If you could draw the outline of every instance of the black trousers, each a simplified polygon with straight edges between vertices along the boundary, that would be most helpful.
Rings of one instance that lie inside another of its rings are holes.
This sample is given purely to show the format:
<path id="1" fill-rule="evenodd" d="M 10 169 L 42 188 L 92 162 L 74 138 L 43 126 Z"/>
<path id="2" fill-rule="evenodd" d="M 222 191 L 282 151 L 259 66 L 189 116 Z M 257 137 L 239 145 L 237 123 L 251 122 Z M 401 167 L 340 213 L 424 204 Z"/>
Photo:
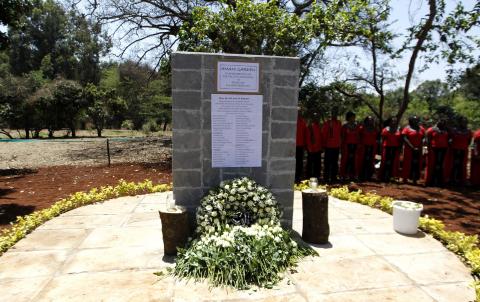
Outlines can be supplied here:
<path id="1" fill-rule="evenodd" d="M 321 174 L 321 152 L 308 152 L 307 157 L 307 161 L 306 174 L 307 178 L 314 177 L 315 177 L 320 180 Z"/>
<path id="2" fill-rule="evenodd" d="M 453 155 L 453 159 L 451 175 L 451 182 L 455 184 L 460 184 L 462 181 L 462 177 L 464 164 L 464 160 L 466 155 L 464 150 L 456 149 L 452 149 Z"/>
<path id="3" fill-rule="evenodd" d="M 435 159 L 435 161 L 434 172 L 432 176 L 431 183 L 434 186 L 443 186 L 444 182 L 444 162 L 447 150 L 446 148 L 432 148 L 434 153 Z"/>
<path id="4" fill-rule="evenodd" d="M 356 160 L 356 155 L 357 145 L 355 144 L 348 144 L 347 147 L 348 152 L 348 156 L 345 169 L 345 173 L 346 177 L 355 177 L 356 175 L 356 163 L 355 158 Z"/>
<path id="5" fill-rule="evenodd" d="M 303 167 L 304 151 L 304 147 L 301 147 L 297 146 L 296 149 L 296 163 L 295 178 L 295 182 L 297 183 L 301 181 L 303 177 Z"/>
<path id="6" fill-rule="evenodd" d="M 324 167 L 324 178 L 325 182 L 333 182 L 337 180 L 338 171 L 339 149 L 340 148 L 326 148 L 325 150 Z"/>
<path id="7" fill-rule="evenodd" d="M 384 161 L 383 174 L 381 178 L 381 180 L 385 182 L 389 182 L 392 177 L 395 159 L 395 156 L 398 149 L 398 147 L 385 147 L 385 157 Z"/>
<path id="8" fill-rule="evenodd" d="M 362 167 L 359 172 L 359 176 L 360 180 L 365 181 L 371 180 L 374 173 L 374 150 L 374 146 L 365 145 L 364 148 L 364 155 L 361 163 Z"/>
<path id="9" fill-rule="evenodd" d="M 413 150 L 412 153 L 412 160 L 410 173 L 409 177 L 415 182 L 420 179 L 421 168 L 422 168 L 420 164 L 421 163 L 421 159 L 422 153 L 421 155 L 421 150 L 416 150 L 418 151 Z"/>

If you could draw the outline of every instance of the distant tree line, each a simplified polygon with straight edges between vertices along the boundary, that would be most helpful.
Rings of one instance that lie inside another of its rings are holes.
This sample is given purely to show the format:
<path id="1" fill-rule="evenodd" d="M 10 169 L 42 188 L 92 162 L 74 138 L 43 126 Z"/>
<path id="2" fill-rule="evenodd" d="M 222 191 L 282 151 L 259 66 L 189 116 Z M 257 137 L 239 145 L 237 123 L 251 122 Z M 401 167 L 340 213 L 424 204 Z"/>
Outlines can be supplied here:
<path id="1" fill-rule="evenodd" d="M 104 128 L 122 128 L 150 131 L 165 130 L 171 119 L 170 79 L 168 63 L 164 62 L 157 71 L 146 65 L 140 65 L 133 61 L 102 63 L 101 60 L 110 50 L 112 43 L 100 24 L 87 17 L 74 8 L 66 8 L 60 3 L 50 0 L 40 1 L 8 28 L 8 39 L 4 39 L 0 53 L 0 133 L 12 137 L 9 129 L 21 129 L 24 133 L 25 138 L 37 138 L 42 130 L 47 130 L 50 138 L 58 129 L 69 129 L 71 136 L 75 138 L 77 129 L 83 129 L 88 126 L 96 129 L 100 137 Z"/>

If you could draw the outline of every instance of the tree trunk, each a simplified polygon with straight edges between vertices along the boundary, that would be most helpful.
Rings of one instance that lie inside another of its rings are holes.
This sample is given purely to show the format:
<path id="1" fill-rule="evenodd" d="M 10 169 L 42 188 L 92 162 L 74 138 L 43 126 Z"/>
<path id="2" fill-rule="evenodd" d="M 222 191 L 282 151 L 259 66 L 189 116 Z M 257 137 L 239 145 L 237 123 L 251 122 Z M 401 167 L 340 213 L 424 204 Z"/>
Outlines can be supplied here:
<path id="1" fill-rule="evenodd" d="M 71 137 L 74 138 L 76 137 L 76 130 L 74 126 L 72 126 L 71 128 L 70 126 L 71 133 Z"/>
<path id="2" fill-rule="evenodd" d="M 102 129 L 98 128 L 96 128 L 97 132 L 97 136 L 100 137 L 102 136 Z"/>
<path id="3" fill-rule="evenodd" d="M 29 128 L 25 128 L 25 139 L 29 139 L 30 137 L 30 129 Z"/>
<path id="4" fill-rule="evenodd" d="M 163 132 L 165 132 L 167 127 L 168 123 L 169 122 L 165 121 L 163 127 Z"/>
<path id="5" fill-rule="evenodd" d="M 10 139 L 13 139 L 13 137 L 8 131 L 4 129 L 0 129 L 0 133 L 5 135 L 6 136 Z"/>
<path id="6" fill-rule="evenodd" d="M 52 129 L 48 129 L 48 138 L 53 138 L 54 134 L 54 130 Z"/>

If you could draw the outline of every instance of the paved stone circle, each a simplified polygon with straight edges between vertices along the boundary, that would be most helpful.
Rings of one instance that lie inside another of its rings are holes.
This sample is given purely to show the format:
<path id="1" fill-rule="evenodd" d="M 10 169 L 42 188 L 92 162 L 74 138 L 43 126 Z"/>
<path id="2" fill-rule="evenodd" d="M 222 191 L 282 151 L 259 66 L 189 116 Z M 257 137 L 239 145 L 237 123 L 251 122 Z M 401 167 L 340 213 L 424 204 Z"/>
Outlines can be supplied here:
<path id="1" fill-rule="evenodd" d="M 393 231 L 391 216 L 375 209 L 330 197 L 329 204 L 331 236 L 329 244 L 312 246 L 321 256 L 308 258 L 300 263 L 295 273 L 288 273 L 282 282 L 273 289 L 263 289 L 244 291 L 209 287 L 207 283 L 188 282 L 170 277 L 159 278 L 152 273 L 173 265 L 172 259 L 163 255 L 161 224 L 157 210 L 165 205 L 166 192 L 146 195 L 119 198 L 73 210 L 47 222 L 18 243 L 0 258 L 0 292 L 2 301 L 219 301 L 426 301 L 473 301 L 475 297 L 474 290 L 469 285 L 473 280 L 467 267 L 452 253 L 431 237 L 422 233 L 415 236 L 404 236 Z M 301 193 L 295 192 L 293 229 L 301 234 L 302 224 Z"/>

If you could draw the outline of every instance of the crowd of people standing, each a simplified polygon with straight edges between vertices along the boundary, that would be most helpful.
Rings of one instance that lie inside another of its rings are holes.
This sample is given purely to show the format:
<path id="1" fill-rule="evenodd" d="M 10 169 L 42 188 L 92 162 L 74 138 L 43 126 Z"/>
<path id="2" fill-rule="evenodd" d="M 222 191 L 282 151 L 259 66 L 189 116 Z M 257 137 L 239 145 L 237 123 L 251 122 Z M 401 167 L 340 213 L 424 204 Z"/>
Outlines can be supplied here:
<path id="1" fill-rule="evenodd" d="M 434 125 L 425 129 L 417 115 L 410 117 L 406 126 L 400 129 L 398 119 L 393 117 L 386 120 L 382 129 L 376 125 L 375 120 L 369 115 L 360 124 L 356 120 L 356 115 L 352 112 L 347 112 L 343 126 L 338 117 L 338 111 L 333 109 L 328 120 L 321 123 L 316 112 L 304 118 L 299 113 L 297 123 L 296 164 L 296 183 L 305 178 L 315 177 L 327 183 L 335 182 L 339 179 L 349 181 L 357 180 L 369 181 L 375 178 L 381 182 L 399 181 L 416 183 L 423 178 L 426 186 L 463 185 L 469 181 L 471 185 L 480 186 L 480 129 L 473 133 L 468 127 L 468 120 L 463 117 L 458 117 L 454 120 L 441 119 Z M 306 168 L 304 171 L 304 156 L 306 152 L 307 156 Z M 377 154 L 381 154 L 379 167 L 377 161 Z M 467 169 L 470 165 L 470 177 L 467 179 Z M 322 152 L 323 156 L 323 174 L 322 171 Z"/>

